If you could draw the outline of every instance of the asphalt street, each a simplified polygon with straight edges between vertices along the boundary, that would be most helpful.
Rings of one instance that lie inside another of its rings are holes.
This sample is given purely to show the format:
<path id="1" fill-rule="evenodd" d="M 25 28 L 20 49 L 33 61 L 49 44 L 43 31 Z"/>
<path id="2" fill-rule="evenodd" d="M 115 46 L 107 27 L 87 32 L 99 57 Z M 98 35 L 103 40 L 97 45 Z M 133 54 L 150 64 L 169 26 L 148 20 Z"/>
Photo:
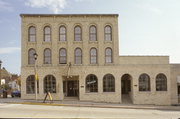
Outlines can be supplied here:
<path id="1" fill-rule="evenodd" d="M 47 118 L 108 118 L 131 119 L 179 119 L 180 117 L 180 111 L 164 110 L 155 110 L 157 109 L 152 110 L 134 109 L 113 108 L 106 108 L 86 107 L 79 107 L 61 106 L 57 106 L 37 105 L 32 105 L 18 104 L 14 104 L 0 103 L 0 118 Z"/>

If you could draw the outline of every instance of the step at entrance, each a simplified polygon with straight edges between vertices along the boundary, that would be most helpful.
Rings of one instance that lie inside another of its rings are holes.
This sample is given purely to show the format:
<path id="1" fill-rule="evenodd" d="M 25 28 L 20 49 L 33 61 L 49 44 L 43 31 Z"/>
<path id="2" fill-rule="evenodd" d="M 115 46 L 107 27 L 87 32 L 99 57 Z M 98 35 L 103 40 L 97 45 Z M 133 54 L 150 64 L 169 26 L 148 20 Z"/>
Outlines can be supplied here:
<path id="1" fill-rule="evenodd" d="M 64 100 L 67 101 L 78 101 L 80 99 L 77 97 L 64 97 Z"/>
<path id="2" fill-rule="evenodd" d="M 122 97 L 122 103 L 125 104 L 132 104 L 132 101 L 129 95 L 130 94 L 123 94 Z"/>

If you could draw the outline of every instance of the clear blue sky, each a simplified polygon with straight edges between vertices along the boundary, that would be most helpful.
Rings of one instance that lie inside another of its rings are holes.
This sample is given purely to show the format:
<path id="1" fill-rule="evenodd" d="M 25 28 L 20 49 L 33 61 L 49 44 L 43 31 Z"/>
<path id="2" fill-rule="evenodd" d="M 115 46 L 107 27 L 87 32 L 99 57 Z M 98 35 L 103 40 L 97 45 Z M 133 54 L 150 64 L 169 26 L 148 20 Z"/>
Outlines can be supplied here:
<path id="1" fill-rule="evenodd" d="M 3 62 L 1 67 L 5 67 L 8 71 L 12 73 L 16 73 L 20 74 L 21 59 L 20 56 L 21 43 L 20 20 L 19 13 L 33 13 L 37 14 L 39 13 L 52 14 L 56 13 L 63 14 L 87 14 L 85 13 L 94 14 L 103 13 L 107 14 L 112 13 L 119 14 L 119 37 L 120 55 L 166 55 L 170 56 L 170 63 L 180 63 L 180 0 L 0 0 L 0 58 Z"/>

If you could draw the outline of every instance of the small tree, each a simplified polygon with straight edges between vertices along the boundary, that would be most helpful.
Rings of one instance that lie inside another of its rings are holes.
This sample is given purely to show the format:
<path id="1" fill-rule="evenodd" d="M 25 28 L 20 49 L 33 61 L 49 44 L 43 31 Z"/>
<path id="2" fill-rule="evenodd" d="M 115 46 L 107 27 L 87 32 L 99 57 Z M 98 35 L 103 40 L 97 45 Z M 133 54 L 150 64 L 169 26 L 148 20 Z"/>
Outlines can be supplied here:
<path id="1" fill-rule="evenodd" d="M 2 84 L 1 87 L 1 89 L 6 90 L 10 90 L 12 88 L 7 84 Z"/>

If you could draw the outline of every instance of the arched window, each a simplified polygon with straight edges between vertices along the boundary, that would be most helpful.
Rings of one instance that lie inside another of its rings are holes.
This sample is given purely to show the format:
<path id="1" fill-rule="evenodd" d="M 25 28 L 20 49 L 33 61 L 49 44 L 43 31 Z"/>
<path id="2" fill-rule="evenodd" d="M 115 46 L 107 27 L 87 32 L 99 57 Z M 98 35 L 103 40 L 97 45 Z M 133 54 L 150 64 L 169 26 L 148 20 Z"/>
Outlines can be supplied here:
<path id="1" fill-rule="evenodd" d="M 80 26 L 76 26 L 74 29 L 74 35 L 75 39 L 73 40 L 78 41 L 82 41 L 82 34 L 81 27 Z"/>
<path id="2" fill-rule="evenodd" d="M 97 33 L 96 26 L 92 25 L 91 27 L 90 25 L 90 35 L 89 38 L 90 36 L 90 41 L 97 41 Z"/>
<path id="3" fill-rule="evenodd" d="M 91 48 L 90 53 L 90 63 L 93 64 L 97 64 L 97 52 L 96 48 Z"/>
<path id="4" fill-rule="evenodd" d="M 26 82 L 26 93 L 29 94 L 34 94 L 35 92 L 35 76 L 33 75 L 31 75 L 27 77 Z M 39 94 L 39 81 L 37 81 L 37 91 Z"/>
<path id="5" fill-rule="evenodd" d="M 111 26 L 107 25 L 106 27 L 105 25 L 105 41 L 112 41 L 112 30 Z"/>
<path id="6" fill-rule="evenodd" d="M 112 63 L 112 49 L 110 48 L 106 48 L 105 51 L 105 63 Z"/>
<path id="7" fill-rule="evenodd" d="M 82 64 L 82 50 L 80 48 L 76 48 L 75 51 L 75 64 Z"/>
<path id="8" fill-rule="evenodd" d="M 51 64 L 51 50 L 48 48 L 47 47 L 44 51 L 44 64 Z"/>
<path id="9" fill-rule="evenodd" d="M 61 48 L 59 52 L 59 57 L 60 55 L 59 62 L 61 64 L 66 64 L 67 62 L 67 58 L 66 49 L 65 48 Z"/>
<path id="10" fill-rule="evenodd" d="M 32 47 L 30 50 L 29 48 L 28 55 L 28 64 L 35 64 L 34 52 L 35 54 L 36 52 Z"/>
<path id="11" fill-rule="evenodd" d="M 44 41 L 47 42 L 51 41 L 51 28 L 49 26 L 45 26 L 47 27 L 44 27 Z"/>
<path id="12" fill-rule="evenodd" d="M 44 79 L 44 93 L 48 92 L 52 93 L 56 93 L 56 80 L 54 76 L 52 75 L 47 75 Z"/>
<path id="13" fill-rule="evenodd" d="M 167 79 L 165 75 L 161 73 L 157 75 L 156 78 L 156 91 L 167 91 Z"/>
<path id="14" fill-rule="evenodd" d="M 87 76 L 86 79 L 86 92 L 98 92 L 98 80 L 96 76 L 97 75 L 91 74 Z"/>
<path id="15" fill-rule="evenodd" d="M 64 26 L 60 26 L 59 31 L 59 40 L 62 41 L 66 41 L 66 27 Z"/>
<path id="16" fill-rule="evenodd" d="M 115 79 L 113 75 L 111 74 L 106 74 L 103 78 L 103 92 L 115 92 Z"/>
<path id="17" fill-rule="evenodd" d="M 36 40 L 36 28 L 33 26 L 29 27 L 29 29 L 28 34 L 29 32 L 28 37 L 29 35 L 28 40 L 28 41 L 33 42 L 37 41 Z"/>
<path id="18" fill-rule="evenodd" d="M 144 73 L 145 74 L 141 74 L 139 77 L 139 91 L 150 91 L 150 79 L 149 75 L 148 75 Z"/>

